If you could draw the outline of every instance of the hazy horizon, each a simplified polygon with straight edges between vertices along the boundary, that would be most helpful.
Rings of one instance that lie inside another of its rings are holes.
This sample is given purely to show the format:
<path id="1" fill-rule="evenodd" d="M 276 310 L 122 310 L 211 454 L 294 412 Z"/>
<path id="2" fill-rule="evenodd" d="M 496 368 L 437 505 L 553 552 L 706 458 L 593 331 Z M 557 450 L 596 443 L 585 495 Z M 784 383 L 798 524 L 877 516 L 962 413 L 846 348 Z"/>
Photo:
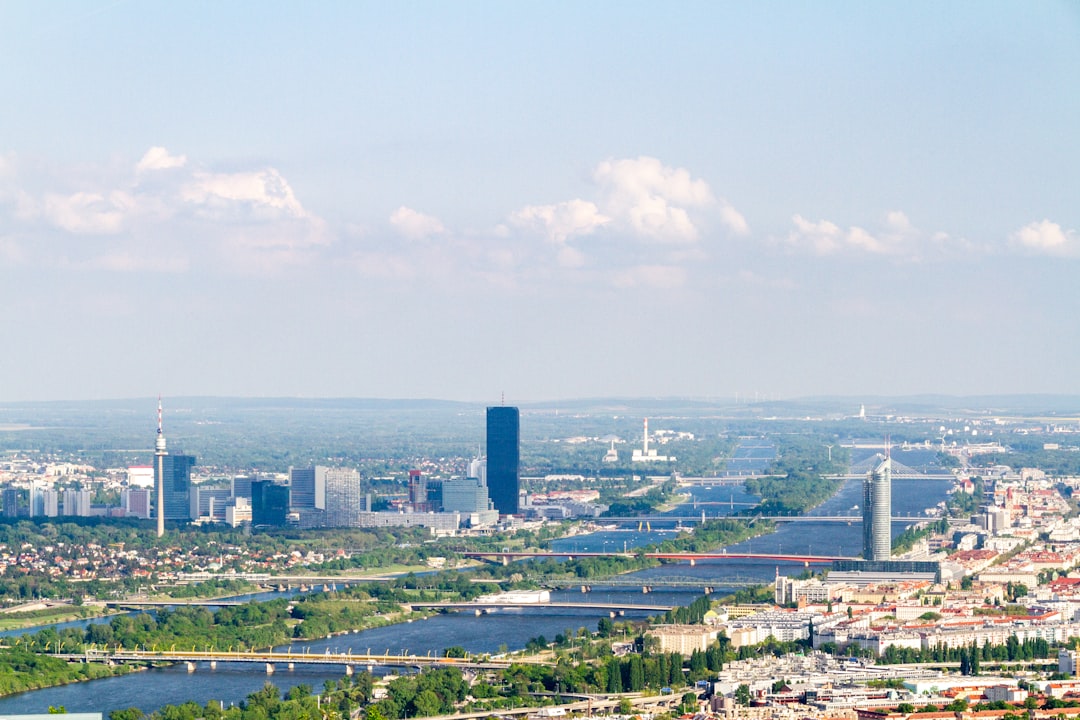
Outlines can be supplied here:
<path id="1" fill-rule="evenodd" d="M 166 396 L 420 398 L 515 404 L 607 397 L 759 398 L 1080 395 L 1071 358 L 1080 357 L 1080 202 L 1080 6 L 1071 2 L 705 3 L 473 3 L 167 4 L 74 1 L 0 5 L 0 55 L 5 107 L 0 120 L 0 403 Z"/>

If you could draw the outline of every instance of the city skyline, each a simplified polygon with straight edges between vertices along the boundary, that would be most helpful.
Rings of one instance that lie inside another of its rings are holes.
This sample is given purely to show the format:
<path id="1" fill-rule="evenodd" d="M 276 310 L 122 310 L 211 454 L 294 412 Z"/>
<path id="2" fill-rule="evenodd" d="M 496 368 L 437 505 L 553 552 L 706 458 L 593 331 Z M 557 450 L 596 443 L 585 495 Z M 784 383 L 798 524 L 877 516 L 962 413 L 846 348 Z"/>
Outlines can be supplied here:
<path id="1" fill-rule="evenodd" d="M 1080 355 L 1079 296 L 1072 289 L 1080 260 L 1079 92 L 1080 12 L 1074 3 L 686 4 L 542 4 L 398 7 L 373 4 L 161 6 L 122 2 L 15 3 L 0 8 L 0 47 L 7 103 L 0 124 L 0 331 L 13 345 L 0 361 L 0 402 L 177 396 L 442 398 L 494 405 L 503 391 L 512 404 L 585 397 L 764 397 L 1080 393 L 1080 382 L 1063 359 Z M 867 338 L 896 348 L 865 361 Z M 318 341 L 333 343 L 333 353 L 299 350 Z"/>

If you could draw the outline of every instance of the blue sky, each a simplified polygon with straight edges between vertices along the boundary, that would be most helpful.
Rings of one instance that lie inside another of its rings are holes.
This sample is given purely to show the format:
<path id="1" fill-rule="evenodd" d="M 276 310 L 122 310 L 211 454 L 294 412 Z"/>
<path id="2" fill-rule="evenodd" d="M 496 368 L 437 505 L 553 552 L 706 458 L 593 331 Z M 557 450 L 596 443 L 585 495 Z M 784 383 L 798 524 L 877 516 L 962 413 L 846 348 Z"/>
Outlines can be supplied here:
<path id="1" fill-rule="evenodd" d="M 430 397 L 511 402 L 607 395 L 767 396 L 1080 392 L 1080 289 L 1080 5 L 1073 2 L 485 3 L 130 2 L 0 2 L 0 338 L 0 401 L 183 395 Z"/>

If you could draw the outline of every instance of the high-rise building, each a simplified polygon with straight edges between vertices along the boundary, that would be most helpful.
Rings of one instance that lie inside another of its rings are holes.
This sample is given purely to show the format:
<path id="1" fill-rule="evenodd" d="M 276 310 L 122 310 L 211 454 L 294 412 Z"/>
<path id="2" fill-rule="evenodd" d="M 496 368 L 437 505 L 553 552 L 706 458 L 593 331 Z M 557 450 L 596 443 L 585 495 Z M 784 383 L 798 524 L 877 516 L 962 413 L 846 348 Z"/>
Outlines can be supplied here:
<path id="1" fill-rule="evenodd" d="M 26 494 L 24 490 L 17 488 L 9 487 L 3 489 L 2 493 L 3 509 L 3 516 L 11 518 L 29 515 L 24 498 Z"/>
<path id="2" fill-rule="evenodd" d="M 232 496 L 235 498 L 241 498 L 251 499 L 251 485 L 254 479 L 252 476 L 235 476 L 232 480 Z"/>
<path id="3" fill-rule="evenodd" d="M 442 508 L 444 512 L 480 513 L 488 510 L 490 506 L 488 490 L 477 478 L 455 478 L 442 480 Z"/>
<path id="4" fill-rule="evenodd" d="M 86 517 L 90 516 L 90 511 L 93 494 L 90 490 L 67 489 L 63 491 L 63 515 L 67 516 Z"/>
<path id="5" fill-rule="evenodd" d="M 122 491 L 121 496 L 122 505 L 126 515 L 136 517 L 147 519 L 151 518 L 151 493 L 149 489 L 141 488 L 129 488 Z"/>
<path id="6" fill-rule="evenodd" d="M 197 461 L 194 455 L 159 455 L 156 472 L 161 474 L 156 479 L 161 504 L 157 510 L 158 516 L 170 520 L 190 520 L 191 471 Z M 162 506 L 165 514 L 159 514 Z"/>
<path id="7" fill-rule="evenodd" d="M 288 512 L 290 497 L 290 488 L 284 485 L 280 485 L 268 480 L 257 480 L 252 482 L 251 523 L 255 526 L 284 526 Z"/>
<path id="8" fill-rule="evenodd" d="M 205 488 L 196 486 L 191 488 L 189 514 L 192 519 L 206 518 L 213 522 L 225 522 L 225 508 L 232 495 L 230 490 L 219 488 Z"/>
<path id="9" fill-rule="evenodd" d="M 44 496 L 45 488 L 37 482 L 33 482 L 30 487 L 29 492 L 29 513 L 30 517 L 40 517 L 45 515 L 45 507 Z"/>
<path id="10" fill-rule="evenodd" d="M 870 471 L 864 481 L 862 514 L 863 522 L 863 555 L 866 560 L 877 561 L 889 560 L 891 556 L 891 478 L 892 467 L 891 457 L 887 454 L 883 461 Z"/>
<path id="11" fill-rule="evenodd" d="M 486 409 L 487 460 L 486 479 L 489 495 L 499 513 L 505 515 L 517 514 L 519 510 L 520 476 L 520 459 L 519 450 L 520 436 L 518 407 L 494 406 Z"/>
<path id="12" fill-rule="evenodd" d="M 326 487 L 325 468 L 320 472 L 320 465 L 303 468 L 290 468 L 289 493 L 290 493 L 289 506 L 295 510 L 326 510 Z"/>
<path id="13" fill-rule="evenodd" d="M 59 514 L 60 500 L 60 493 L 54 489 L 49 489 L 43 491 L 43 497 L 44 515 L 47 517 L 57 517 Z"/>
<path id="14" fill-rule="evenodd" d="M 415 469 L 409 471 L 408 489 L 409 495 L 409 504 L 412 510 L 419 512 L 428 512 L 432 509 L 428 497 L 427 479 L 423 474 L 421 470 Z"/>
<path id="15" fill-rule="evenodd" d="M 361 492 L 359 473 L 353 469 L 331 468 L 316 466 L 316 478 L 321 477 L 325 488 L 325 526 L 330 527 L 358 527 L 360 513 L 368 510 L 366 499 Z"/>

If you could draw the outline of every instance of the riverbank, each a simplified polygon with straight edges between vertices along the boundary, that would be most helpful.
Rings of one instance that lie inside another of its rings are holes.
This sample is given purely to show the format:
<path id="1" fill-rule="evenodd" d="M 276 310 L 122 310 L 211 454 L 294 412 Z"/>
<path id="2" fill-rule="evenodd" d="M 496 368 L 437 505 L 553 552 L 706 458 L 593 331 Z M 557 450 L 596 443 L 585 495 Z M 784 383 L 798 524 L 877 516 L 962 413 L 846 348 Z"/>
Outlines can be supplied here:
<path id="1" fill-rule="evenodd" d="M 0 614 L 0 632 L 4 631 L 37 627 L 45 627 L 59 623 L 110 616 L 116 614 L 104 606 L 91 603 L 79 606 L 69 603 L 50 602 L 44 603 L 45 607 L 29 610 L 20 610 L 16 608 L 10 608 Z"/>

